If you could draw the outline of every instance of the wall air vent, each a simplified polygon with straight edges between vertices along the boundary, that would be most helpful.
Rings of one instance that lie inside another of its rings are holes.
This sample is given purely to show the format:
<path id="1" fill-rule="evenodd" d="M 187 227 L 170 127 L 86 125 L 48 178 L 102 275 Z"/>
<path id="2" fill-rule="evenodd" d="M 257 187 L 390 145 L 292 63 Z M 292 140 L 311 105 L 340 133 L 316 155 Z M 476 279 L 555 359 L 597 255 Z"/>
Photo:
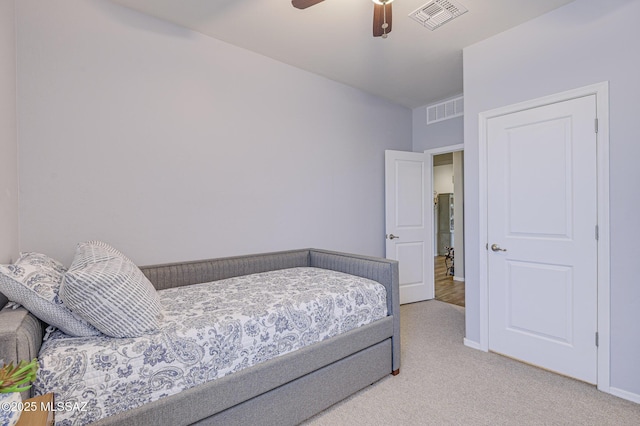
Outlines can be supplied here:
<path id="1" fill-rule="evenodd" d="M 463 109 L 464 105 L 462 96 L 445 101 L 426 107 L 427 119 L 427 125 L 431 124 L 463 115 Z"/>
<path id="2" fill-rule="evenodd" d="M 434 30 L 446 23 L 468 11 L 466 8 L 456 1 L 450 0 L 432 0 L 409 14 L 409 17 L 413 19 L 430 30 Z"/>

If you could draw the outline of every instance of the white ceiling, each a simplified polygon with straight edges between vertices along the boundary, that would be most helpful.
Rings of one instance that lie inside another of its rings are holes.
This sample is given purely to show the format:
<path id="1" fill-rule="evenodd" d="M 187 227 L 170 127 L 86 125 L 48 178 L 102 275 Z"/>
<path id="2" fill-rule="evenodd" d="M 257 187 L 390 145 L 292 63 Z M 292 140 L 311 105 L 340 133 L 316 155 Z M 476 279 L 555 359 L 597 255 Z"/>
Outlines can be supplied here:
<path id="1" fill-rule="evenodd" d="M 435 102 L 463 92 L 462 70 L 462 48 L 534 18 L 574 0 L 457 0 L 469 11 L 432 32 L 407 16 L 429 0 L 397 0 L 393 2 L 393 28 L 388 38 L 372 37 L 373 4 L 371 0 L 327 0 L 304 10 L 295 9 L 288 0 L 111 0 L 123 5 L 180 25 L 277 60 L 351 86 L 411 108 Z"/>

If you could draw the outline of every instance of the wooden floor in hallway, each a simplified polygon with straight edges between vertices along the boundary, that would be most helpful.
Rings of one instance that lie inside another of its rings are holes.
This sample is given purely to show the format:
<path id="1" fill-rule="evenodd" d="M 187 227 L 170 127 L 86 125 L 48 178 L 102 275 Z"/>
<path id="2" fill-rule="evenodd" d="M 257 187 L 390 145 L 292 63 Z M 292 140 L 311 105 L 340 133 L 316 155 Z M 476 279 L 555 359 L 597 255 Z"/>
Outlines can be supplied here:
<path id="1" fill-rule="evenodd" d="M 445 256 L 436 256 L 434 268 L 435 274 L 435 299 L 460 306 L 465 306 L 465 282 L 453 280 L 452 276 L 447 274 L 447 266 L 445 262 Z"/>

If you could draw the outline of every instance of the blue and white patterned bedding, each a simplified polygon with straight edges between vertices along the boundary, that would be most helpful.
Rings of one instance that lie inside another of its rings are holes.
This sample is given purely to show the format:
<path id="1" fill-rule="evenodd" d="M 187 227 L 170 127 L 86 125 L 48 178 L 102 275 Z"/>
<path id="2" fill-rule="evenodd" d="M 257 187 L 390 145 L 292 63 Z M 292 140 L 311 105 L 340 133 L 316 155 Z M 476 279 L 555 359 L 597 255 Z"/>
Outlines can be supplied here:
<path id="1" fill-rule="evenodd" d="M 164 317 L 159 332 L 134 338 L 115 338 L 104 336 L 70 337 L 58 331 L 43 343 L 39 356 L 40 366 L 34 388 L 36 394 L 55 392 L 56 405 L 64 409 L 56 412 L 56 425 L 82 425 L 184 390 L 383 318 L 387 315 L 385 287 L 377 282 L 347 274 L 316 268 L 291 268 L 159 291 Z"/>

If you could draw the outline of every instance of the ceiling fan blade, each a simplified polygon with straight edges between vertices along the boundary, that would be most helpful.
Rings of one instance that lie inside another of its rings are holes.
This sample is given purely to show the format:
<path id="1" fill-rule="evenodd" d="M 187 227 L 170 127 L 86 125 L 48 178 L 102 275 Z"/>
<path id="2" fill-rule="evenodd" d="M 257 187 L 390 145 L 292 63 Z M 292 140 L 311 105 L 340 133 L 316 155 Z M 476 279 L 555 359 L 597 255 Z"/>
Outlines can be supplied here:
<path id="1" fill-rule="evenodd" d="M 323 1 L 324 0 L 292 0 L 291 2 L 294 7 L 300 9 L 304 9 L 319 3 Z"/>
<path id="2" fill-rule="evenodd" d="M 381 4 L 374 3 L 373 30 L 373 36 L 376 37 L 382 36 L 391 32 L 392 28 L 392 4 L 393 3 L 389 2 L 383 5 Z M 385 23 L 385 17 L 387 26 L 386 30 L 382 27 Z"/>

